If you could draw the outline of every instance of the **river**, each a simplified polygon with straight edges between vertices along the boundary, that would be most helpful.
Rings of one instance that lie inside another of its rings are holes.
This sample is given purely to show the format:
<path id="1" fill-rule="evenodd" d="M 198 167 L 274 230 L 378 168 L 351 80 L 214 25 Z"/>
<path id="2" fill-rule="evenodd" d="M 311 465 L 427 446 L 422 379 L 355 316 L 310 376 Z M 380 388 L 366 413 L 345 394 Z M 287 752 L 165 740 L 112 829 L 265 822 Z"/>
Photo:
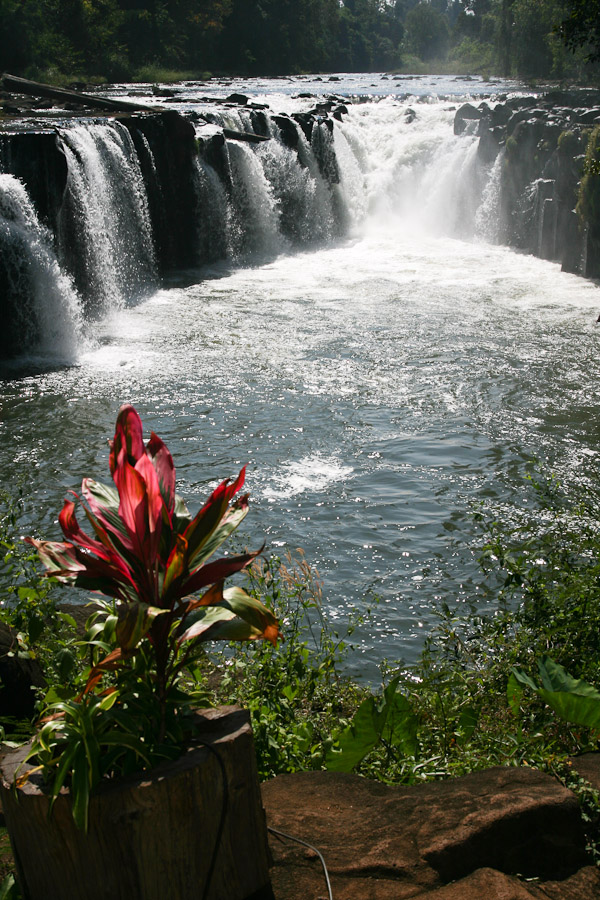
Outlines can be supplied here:
<path id="1" fill-rule="evenodd" d="M 64 494 L 87 476 L 107 480 L 108 441 L 120 403 L 133 402 L 145 423 L 165 440 L 174 455 L 180 491 L 194 510 L 212 486 L 247 463 L 252 506 L 243 537 L 254 547 L 264 540 L 275 554 L 301 547 L 322 578 L 326 611 L 341 628 L 350 613 L 379 599 L 368 625 L 358 630 L 349 670 L 374 679 L 381 659 L 413 661 L 435 618 L 435 604 L 483 603 L 473 546 L 477 536 L 471 512 L 479 504 L 508 518 L 523 504 L 525 463 L 534 456 L 566 482 L 593 476 L 600 444 L 596 390 L 599 296 L 597 284 L 561 272 L 559 266 L 495 244 L 494 168 L 475 168 L 475 136 L 453 134 L 455 95 L 500 88 L 457 81 L 396 83 L 391 97 L 389 79 L 365 76 L 346 93 L 369 93 L 365 80 L 372 79 L 371 101 L 352 104 L 333 132 L 341 179 L 330 201 L 343 210 L 344 235 L 328 228 L 329 209 L 314 195 L 305 211 L 303 240 L 294 244 L 277 230 L 283 188 L 292 176 L 273 162 L 273 142 L 234 152 L 253 155 L 247 174 L 257 212 L 250 241 L 220 262 L 148 289 L 133 302 L 126 292 L 92 320 L 78 312 L 63 347 L 57 339 L 5 369 L 0 385 L 0 471 L 4 486 L 24 485 L 30 501 L 25 525 L 50 538 L 58 538 L 56 519 Z M 244 83 L 245 93 L 288 112 L 304 82 Z M 224 84 L 220 98 L 241 85 Z M 344 79 L 332 87 L 343 95 Z"/>

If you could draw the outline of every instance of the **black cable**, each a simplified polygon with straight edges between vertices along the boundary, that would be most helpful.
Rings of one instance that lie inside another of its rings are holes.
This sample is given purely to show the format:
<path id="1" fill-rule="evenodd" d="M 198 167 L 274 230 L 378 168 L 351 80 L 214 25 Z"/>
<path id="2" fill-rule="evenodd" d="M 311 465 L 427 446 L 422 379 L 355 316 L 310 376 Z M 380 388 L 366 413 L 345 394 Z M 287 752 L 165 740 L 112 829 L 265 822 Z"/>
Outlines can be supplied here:
<path id="1" fill-rule="evenodd" d="M 326 864 L 323 856 L 317 848 L 305 841 L 289 834 L 267 826 L 267 830 L 273 834 L 296 842 L 314 851 L 319 857 L 323 870 L 327 886 L 329 896 L 329 900 L 333 900 L 333 894 Z"/>
<path id="2" fill-rule="evenodd" d="M 197 740 L 196 742 L 212 752 L 218 761 L 221 772 L 223 798 L 220 819 L 210 865 L 208 870 L 202 895 L 202 900 L 207 900 L 208 895 L 215 869 L 218 853 L 223 835 L 224 827 L 229 804 L 229 798 L 227 777 L 224 763 L 220 754 L 212 745 L 201 740 Z"/>

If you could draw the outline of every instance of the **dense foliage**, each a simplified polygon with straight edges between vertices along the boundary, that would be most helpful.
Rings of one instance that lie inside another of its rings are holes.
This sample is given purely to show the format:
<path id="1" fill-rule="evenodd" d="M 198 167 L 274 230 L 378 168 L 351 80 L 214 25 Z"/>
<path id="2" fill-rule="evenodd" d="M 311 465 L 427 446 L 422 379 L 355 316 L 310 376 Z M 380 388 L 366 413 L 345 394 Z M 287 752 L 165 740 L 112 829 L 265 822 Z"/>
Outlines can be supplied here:
<path id="1" fill-rule="evenodd" d="M 419 661 L 410 669 L 385 664 L 379 691 L 353 683 L 344 673 L 343 661 L 354 627 L 371 627 L 368 610 L 340 637 L 327 617 L 318 576 L 304 558 L 256 560 L 247 574 L 247 592 L 265 601 L 281 621 L 285 640 L 276 647 L 266 643 L 238 645 L 199 660 L 186 688 L 197 702 L 240 702 L 251 711 L 259 771 L 263 779 L 282 772 L 325 768 L 357 772 L 392 783 L 411 783 L 457 775 L 492 765 L 534 765 L 552 772 L 580 794 L 595 853 L 599 807 L 597 795 L 577 777 L 568 761 L 569 755 L 598 746 L 600 712 L 576 725 L 550 691 L 553 678 L 559 691 L 581 690 L 580 678 L 600 689 L 600 500 L 588 486 L 579 496 L 563 491 L 553 478 L 528 478 L 531 495 L 520 520 L 509 523 L 484 511 L 475 516 L 480 535 L 479 553 L 490 605 L 459 613 L 450 600 L 439 608 L 439 623 L 431 632 Z M 3 618 L 19 628 L 24 653 L 29 645 L 45 663 L 49 683 L 72 683 L 75 669 L 86 665 L 73 649 L 69 617 L 59 619 L 31 570 L 30 561 L 14 540 L 14 516 L 10 512 L 0 519 L 0 536 L 8 565 L 2 585 L 14 594 Z M 600 707 L 600 693 L 584 686 L 583 695 Z M 43 631 L 35 623 L 29 639 L 26 623 L 44 621 Z M 64 673 L 58 664 L 71 651 Z"/>
<path id="2" fill-rule="evenodd" d="M 173 0 L 167 3 L 156 0 L 0 0 L 0 67 L 5 71 L 51 81 L 89 79 L 158 81 L 180 76 L 198 77 L 208 73 L 224 73 L 281 75 L 312 72 L 404 70 L 418 72 L 428 69 L 542 77 L 594 77 L 600 52 L 598 0 L 343 0 Z"/>
<path id="3" fill-rule="evenodd" d="M 110 446 L 109 464 L 114 487 L 84 478 L 80 497 L 65 499 L 59 519 L 65 542 L 42 541 L 29 537 L 25 540 L 36 548 L 49 577 L 61 583 L 105 595 L 109 600 L 96 602 L 97 610 L 89 620 L 80 649 L 86 664 L 78 690 L 50 692 L 28 758 L 36 761 L 51 789 L 53 802 L 67 780 L 73 796 L 73 816 L 79 828 L 87 828 L 90 792 L 105 778 L 153 767 L 158 761 L 178 757 L 194 729 L 193 697 L 180 687 L 184 678 L 193 678 L 206 640 L 240 641 L 265 639 L 276 645 L 280 635 L 278 622 L 272 612 L 240 586 L 224 587 L 229 577 L 244 570 L 261 551 L 213 558 L 248 513 L 248 493 L 233 500 L 244 484 L 245 470 L 233 481 L 226 479 L 213 492 L 193 518 L 176 490 L 175 467 L 169 449 L 154 432 L 145 445 L 140 417 L 131 405 L 122 406 Z M 83 531 L 76 516 L 77 503 L 94 534 Z"/>

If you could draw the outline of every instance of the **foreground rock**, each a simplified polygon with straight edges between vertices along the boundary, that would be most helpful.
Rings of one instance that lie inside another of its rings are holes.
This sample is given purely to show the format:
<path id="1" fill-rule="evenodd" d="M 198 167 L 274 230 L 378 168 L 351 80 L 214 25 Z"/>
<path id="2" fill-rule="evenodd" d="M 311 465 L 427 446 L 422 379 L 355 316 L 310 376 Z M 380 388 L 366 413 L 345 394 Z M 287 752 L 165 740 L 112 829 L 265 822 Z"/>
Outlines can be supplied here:
<path id="1" fill-rule="evenodd" d="M 390 787 L 355 776 L 321 772 L 281 776 L 263 785 L 263 799 L 269 827 L 288 833 L 317 847 L 326 859 L 335 900 L 402 900 L 413 897 L 429 900 L 589 900 L 600 897 L 600 873 L 587 858 L 577 798 L 550 777 L 532 769 L 496 768 L 449 781 L 405 787 Z M 307 848 L 272 835 L 270 840 L 274 861 L 272 877 L 276 900 L 320 900 L 328 895 L 318 855 Z"/>
<path id="2" fill-rule="evenodd" d="M 592 222 L 574 212 L 580 198 L 580 185 L 584 170 L 584 158 L 591 129 L 600 123 L 600 92 L 586 89 L 568 91 L 551 91 L 537 97 L 494 98 L 477 104 L 465 103 L 455 112 L 454 129 L 455 135 L 470 134 L 479 137 L 477 155 L 483 166 L 491 166 L 500 154 L 498 208 L 495 213 L 498 241 L 522 249 L 539 257 L 560 262 L 563 270 L 592 278 L 600 277 L 600 243 L 596 213 Z"/>
<path id="3" fill-rule="evenodd" d="M 5 624 L 0 624 L 0 716 L 18 719 L 24 719 L 33 717 L 36 697 L 36 688 L 44 687 L 45 681 L 42 669 L 38 661 L 21 648 L 16 631 Z"/>

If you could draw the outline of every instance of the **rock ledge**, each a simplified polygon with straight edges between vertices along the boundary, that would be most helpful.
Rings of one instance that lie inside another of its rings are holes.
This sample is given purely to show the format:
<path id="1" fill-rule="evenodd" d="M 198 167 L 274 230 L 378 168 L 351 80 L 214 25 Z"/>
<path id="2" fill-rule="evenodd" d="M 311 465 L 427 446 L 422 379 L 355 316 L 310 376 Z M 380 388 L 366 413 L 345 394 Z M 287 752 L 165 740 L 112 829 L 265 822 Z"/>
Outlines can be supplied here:
<path id="1" fill-rule="evenodd" d="M 314 772 L 280 776 L 261 786 L 268 825 L 317 846 L 326 860 L 335 900 L 402 900 L 414 897 L 430 900 L 600 900 L 600 872 L 587 857 L 578 804 L 575 796 L 552 778 L 533 769 L 499 767 L 452 780 L 405 787 L 391 787 L 356 776 L 323 772 Z M 327 892 L 321 866 L 314 851 L 271 835 L 270 842 L 274 860 L 272 879 L 276 900 L 326 900 Z"/>

